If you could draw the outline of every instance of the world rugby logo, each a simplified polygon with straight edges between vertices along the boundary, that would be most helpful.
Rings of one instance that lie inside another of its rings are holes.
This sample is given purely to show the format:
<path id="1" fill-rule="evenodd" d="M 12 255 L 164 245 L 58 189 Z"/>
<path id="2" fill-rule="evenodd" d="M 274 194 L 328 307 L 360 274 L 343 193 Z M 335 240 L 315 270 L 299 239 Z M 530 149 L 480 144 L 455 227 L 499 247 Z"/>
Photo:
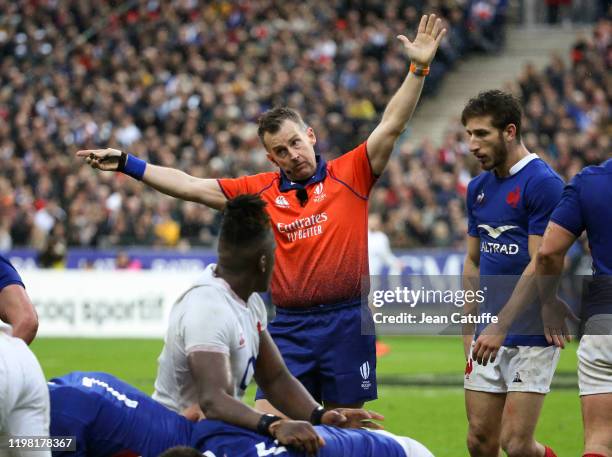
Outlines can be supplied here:
<path id="1" fill-rule="evenodd" d="M 315 187 L 313 192 L 314 196 L 314 201 L 318 203 L 325 199 L 326 195 L 324 192 L 323 182 L 319 182 Z"/>
<path id="2" fill-rule="evenodd" d="M 360 373 L 363 380 L 361 387 L 366 390 L 370 388 L 371 386 L 371 381 L 369 380 L 370 374 L 370 366 L 368 361 L 365 362 L 365 363 L 360 366 Z"/>

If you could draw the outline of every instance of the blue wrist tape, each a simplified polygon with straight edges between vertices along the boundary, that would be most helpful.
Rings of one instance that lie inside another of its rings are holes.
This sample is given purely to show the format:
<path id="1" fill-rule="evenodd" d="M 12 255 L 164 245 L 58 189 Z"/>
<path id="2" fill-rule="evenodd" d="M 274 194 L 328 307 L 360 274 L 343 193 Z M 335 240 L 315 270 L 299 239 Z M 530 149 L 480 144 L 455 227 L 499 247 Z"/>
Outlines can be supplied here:
<path id="1" fill-rule="evenodd" d="M 147 163 L 145 161 L 127 153 L 127 157 L 124 169 L 123 168 L 122 172 L 138 180 L 142 180 L 144 175 Z"/>

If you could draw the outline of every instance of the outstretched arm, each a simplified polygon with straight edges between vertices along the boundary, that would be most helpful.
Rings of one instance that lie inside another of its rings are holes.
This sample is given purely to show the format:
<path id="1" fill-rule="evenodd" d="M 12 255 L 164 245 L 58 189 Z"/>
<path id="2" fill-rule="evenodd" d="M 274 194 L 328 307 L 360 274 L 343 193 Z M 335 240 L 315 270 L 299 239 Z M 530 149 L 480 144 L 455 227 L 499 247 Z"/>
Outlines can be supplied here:
<path id="1" fill-rule="evenodd" d="M 429 70 L 429 66 L 447 29 L 442 29 L 441 21 L 434 14 L 430 15 L 424 15 L 421 19 L 416 38 L 411 42 L 403 35 L 397 36 L 402 42 L 406 52 L 412 63 L 410 72 L 399 89 L 390 100 L 385 110 L 381 121 L 368 138 L 367 144 L 368 154 L 374 174 L 379 175 L 384 171 L 395 142 L 402 132 L 413 113 L 419 99 L 424 83 L 424 79 Z"/>
<path id="2" fill-rule="evenodd" d="M 76 155 L 83 158 L 94 168 L 106 171 L 120 171 L 142 181 L 151 187 L 167 195 L 181 199 L 200 203 L 215 209 L 223 209 L 226 199 L 217 181 L 213 179 L 196 178 L 176 169 L 149 164 L 135 157 L 116 149 L 107 148 L 95 150 L 79 150 Z"/>

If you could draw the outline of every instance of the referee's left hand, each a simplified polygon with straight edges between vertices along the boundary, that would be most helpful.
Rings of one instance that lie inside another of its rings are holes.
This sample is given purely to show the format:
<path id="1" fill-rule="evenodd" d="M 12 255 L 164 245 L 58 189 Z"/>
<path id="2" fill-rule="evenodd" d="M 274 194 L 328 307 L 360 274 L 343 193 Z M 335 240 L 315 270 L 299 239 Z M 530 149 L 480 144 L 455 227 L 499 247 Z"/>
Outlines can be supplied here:
<path id="1" fill-rule="evenodd" d="M 408 56 L 414 64 L 425 66 L 429 66 L 434 57 L 442 39 L 446 33 L 446 29 L 442 28 L 442 20 L 434 14 L 422 16 L 415 39 L 411 42 L 406 36 L 400 34 L 397 38 L 401 40 Z"/>
<path id="2" fill-rule="evenodd" d="M 366 428 L 378 430 L 384 429 L 384 427 L 375 421 L 383 421 L 385 417 L 373 411 L 367 411 L 363 409 L 343 408 L 336 408 L 325 412 L 321 419 L 321 424 L 345 428 Z"/>

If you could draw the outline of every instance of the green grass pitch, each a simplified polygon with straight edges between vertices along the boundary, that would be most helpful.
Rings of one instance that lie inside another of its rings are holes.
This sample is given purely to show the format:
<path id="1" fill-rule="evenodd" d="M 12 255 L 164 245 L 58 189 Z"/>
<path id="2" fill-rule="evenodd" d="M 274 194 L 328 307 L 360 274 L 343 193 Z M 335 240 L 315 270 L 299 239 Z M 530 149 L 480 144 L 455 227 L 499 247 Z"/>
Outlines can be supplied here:
<path id="1" fill-rule="evenodd" d="M 391 353 L 378 361 L 379 399 L 367 405 L 386 416 L 385 427 L 392 432 L 412 437 L 422 442 L 438 457 L 460 457 L 468 455 L 464 442 L 467 426 L 463 398 L 462 380 L 464 365 L 461 342 L 457 337 L 390 337 L 383 340 L 391 346 Z M 100 339 L 62 339 L 38 338 L 32 346 L 48 378 L 76 370 L 108 372 L 151 394 L 156 371 L 157 358 L 164 343 L 160 340 Z M 571 344 L 562 353 L 551 393 L 546 398 L 536 434 L 537 439 L 555 449 L 559 457 L 580 455 L 583 437 L 579 398 L 576 383 L 576 344 Z M 247 401 L 252 401 L 255 391 L 251 388 L 247 394 Z"/>

